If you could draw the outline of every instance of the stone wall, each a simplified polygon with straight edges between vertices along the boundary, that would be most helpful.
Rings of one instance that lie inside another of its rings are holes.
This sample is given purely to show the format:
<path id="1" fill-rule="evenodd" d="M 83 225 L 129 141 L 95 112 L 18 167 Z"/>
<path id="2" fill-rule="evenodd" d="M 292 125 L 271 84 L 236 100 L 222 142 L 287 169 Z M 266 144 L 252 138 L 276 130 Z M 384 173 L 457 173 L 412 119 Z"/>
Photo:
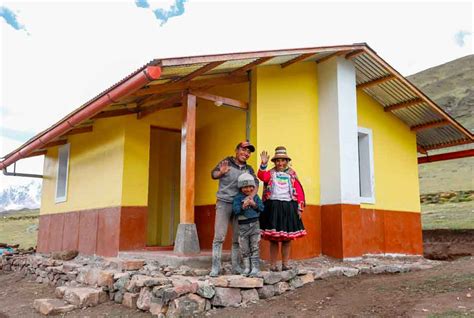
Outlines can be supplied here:
<path id="1" fill-rule="evenodd" d="M 0 271 L 17 271 L 39 283 L 56 286 L 56 298 L 62 298 L 63 302 L 51 299 L 39 299 L 35 301 L 35 308 L 43 314 L 51 314 L 99 304 L 106 301 L 113 301 L 131 308 L 136 308 L 163 317 L 191 316 L 215 308 L 231 306 L 246 306 L 250 303 L 276 296 L 303 286 L 316 280 L 333 276 L 344 275 L 349 277 L 365 273 L 370 274 L 403 272 L 433 267 L 432 262 L 419 257 L 395 258 L 383 258 L 369 257 L 350 262 L 342 262 L 325 258 L 320 258 L 302 263 L 296 269 L 280 272 L 261 271 L 259 277 L 253 278 L 236 275 L 224 275 L 214 278 L 207 276 L 209 271 L 205 269 L 193 269 L 187 266 L 173 267 L 161 265 L 155 261 L 147 261 L 136 259 L 129 259 L 86 257 L 79 256 L 70 261 L 57 260 L 37 254 L 1 256 Z"/>

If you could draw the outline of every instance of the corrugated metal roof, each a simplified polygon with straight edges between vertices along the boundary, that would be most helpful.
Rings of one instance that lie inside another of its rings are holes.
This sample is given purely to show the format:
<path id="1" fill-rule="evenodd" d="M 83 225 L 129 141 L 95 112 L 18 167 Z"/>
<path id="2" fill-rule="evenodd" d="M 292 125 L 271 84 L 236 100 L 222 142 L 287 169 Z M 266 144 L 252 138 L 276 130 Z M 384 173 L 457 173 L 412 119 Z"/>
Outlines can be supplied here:
<path id="1" fill-rule="evenodd" d="M 471 133 L 457 122 L 407 80 L 397 72 L 365 44 L 354 44 L 354 45 L 331 47 L 267 51 L 177 58 L 156 60 L 162 66 L 164 79 L 171 75 L 179 77 L 183 77 L 211 62 L 225 61 L 210 71 L 195 78 L 195 80 L 202 79 L 211 74 L 227 74 L 238 69 L 263 57 L 273 57 L 259 65 L 281 65 L 304 54 L 314 53 L 303 60 L 318 62 L 341 52 L 353 60 L 356 70 L 356 79 L 357 85 L 369 83 L 376 80 L 391 76 L 390 80 L 384 80 L 376 84 L 364 87 L 363 91 L 380 103 L 384 108 L 406 102 L 419 99 L 418 103 L 402 108 L 391 110 L 392 113 L 410 127 L 418 126 L 439 121 L 443 119 L 447 121 L 447 126 L 427 128 L 417 131 L 417 141 L 419 146 L 425 149 L 432 149 L 449 146 L 458 143 L 472 142 L 473 138 Z M 350 57 L 352 52 L 358 53 Z M 152 83 L 151 88 L 157 83 Z"/>
<path id="2" fill-rule="evenodd" d="M 55 127 L 75 113 L 83 109 L 115 88 L 121 85 L 148 66 L 155 65 L 161 66 L 162 72 L 160 79 L 153 81 L 140 90 L 167 85 L 172 82 L 176 82 L 185 77 L 214 62 L 219 65 L 192 79 L 192 81 L 228 74 L 242 68 L 251 63 L 262 62 L 259 66 L 272 65 L 283 65 L 303 55 L 305 61 L 321 62 L 330 57 L 337 55 L 345 56 L 353 61 L 356 69 L 356 81 L 358 85 L 382 79 L 379 83 L 364 87 L 363 90 L 382 105 L 386 110 L 391 106 L 415 100 L 410 106 L 390 111 L 410 127 L 424 125 L 444 119 L 448 123 L 444 126 L 417 130 L 417 142 L 420 147 L 426 150 L 435 149 L 473 142 L 473 136 L 470 132 L 451 117 L 381 58 L 366 44 L 358 44 L 324 47 L 291 49 L 198 56 L 161 59 L 155 59 L 115 84 L 62 119 L 57 123 L 34 137 L 12 153 L 20 150 L 39 137 Z M 128 103 L 140 102 L 148 96 L 138 96 L 131 98 L 129 95 L 126 99 L 110 105 L 108 109 L 116 109 L 122 107 L 127 107 Z M 391 80 L 384 80 L 388 76 L 392 76 Z"/>

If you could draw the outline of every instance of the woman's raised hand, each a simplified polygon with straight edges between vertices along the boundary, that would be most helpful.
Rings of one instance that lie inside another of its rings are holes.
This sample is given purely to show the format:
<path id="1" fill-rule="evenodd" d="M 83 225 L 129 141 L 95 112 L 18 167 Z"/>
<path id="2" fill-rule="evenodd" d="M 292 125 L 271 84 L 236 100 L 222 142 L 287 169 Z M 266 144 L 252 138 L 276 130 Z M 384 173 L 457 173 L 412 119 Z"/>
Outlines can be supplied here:
<path id="1" fill-rule="evenodd" d="M 269 156 L 267 151 L 262 151 L 260 155 L 261 157 L 261 162 L 264 166 L 265 165 L 267 164 L 269 160 Z"/>

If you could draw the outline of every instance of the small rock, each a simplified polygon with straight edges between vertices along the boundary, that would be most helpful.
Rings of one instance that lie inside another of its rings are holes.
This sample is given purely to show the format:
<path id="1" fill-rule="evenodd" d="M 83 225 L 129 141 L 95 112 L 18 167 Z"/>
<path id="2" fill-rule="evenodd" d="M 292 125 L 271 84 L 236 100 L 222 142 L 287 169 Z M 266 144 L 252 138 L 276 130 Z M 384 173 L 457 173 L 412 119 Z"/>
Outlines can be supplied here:
<path id="1" fill-rule="evenodd" d="M 279 282 L 274 285 L 275 295 L 279 295 L 285 292 L 290 289 L 290 285 L 286 282 Z"/>
<path id="2" fill-rule="evenodd" d="M 199 314 L 204 312 L 206 307 L 206 300 L 203 298 L 195 294 L 190 294 L 183 296 L 173 300 L 169 305 L 166 317 L 192 317 Z"/>
<path id="3" fill-rule="evenodd" d="M 161 314 L 166 314 L 168 310 L 168 304 L 164 303 L 161 301 L 155 302 L 155 299 L 152 299 L 152 301 L 150 305 L 150 310 L 149 308 L 150 313 L 154 316 L 158 316 Z"/>
<path id="4" fill-rule="evenodd" d="M 215 295 L 211 301 L 212 305 L 217 306 L 222 306 L 227 307 L 229 306 L 236 307 L 241 303 L 242 299 L 241 292 L 240 294 L 240 289 L 236 288 L 228 288 L 216 287 L 215 290 Z"/>
<path id="5" fill-rule="evenodd" d="M 343 267 L 343 275 L 347 277 L 353 277 L 359 274 L 359 270 L 356 268 L 345 267 L 344 269 Z"/>
<path id="6" fill-rule="evenodd" d="M 57 299 L 37 299 L 33 301 L 33 306 L 35 310 L 44 315 L 56 315 L 74 310 L 76 306 L 68 304 L 65 301 Z"/>
<path id="7" fill-rule="evenodd" d="M 68 261 L 73 259 L 80 253 L 76 250 L 69 250 L 67 251 L 53 252 L 51 255 L 52 258 L 56 260 L 61 260 Z"/>
<path id="8" fill-rule="evenodd" d="M 262 271 L 261 273 L 260 271 L 259 277 L 263 278 L 264 282 L 264 284 L 268 285 L 272 285 L 280 281 L 281 281 L 282 277 L 280 272 Z"/>
<path id="9" fill-rule="evenodd" d="M 219 276 L 217 277 L 211 277 L 209 280 L 211 284 L 217 287 L 228 287 L 228 283 L 229 284 L 225 276 Z"/>
<path id="10" fill-rule="evenodd" d="M 256 302 L 259 300 L 259 295 L 256 289 L 243 289 L 245 290 L 241 290 L 242 302 L 244 304 Z"/>
<path id="11" fill-rule="evenodd" d="M 228 276 L 227 279 L 229 283 L 228 287 L 241 288 L 258 288 L 263 287 L 263 279 L 261 278 L 256 278 L 246 277 L 239 275 L 231 275 L 233 276 Z"/>
<path id="12" fill-rule="evenodd" d="M 258 288 L 257 291 L 260 299 L 266 299 L 274 296 L 275 294 L 275 289 L 274 285 L 265 285 L 261 288 Z"/>
<path id="13" fill-rule="evenodd" d="M 55 296 L 60 299 L 62 299 L 64 296 L 65 292 L 67 288 L 66 286 L 60 286 L 62 287 L 57 287 L 55 290 Z"/>
<path id="14" fill-rule="evenodd" d="M 104 271 L 100 271 L 97 280 L 97 285 L 100 286 L 106 286 L 110 288 L 110 289 L 113 288 L 114 280 L 114 272 L 112 271 L 106 270 L 102 270 Z"/>
<path id="15" fill-rule="evenodd" d="M 124 277 L 129 278 L 130 276 L 130 274 L 126 272 L 122 273 L 124 272 L 114 272 L 114 276 L 113 279 L 116 280 L 120 279 Z"/>
<path id="16" fill-rule="evenodd" d="M 64 300 L 76 306 L 81 308 L 91 306 L 95 306 L 106 301 L 107 301 L 108 297 L 106 293 L 100 289 L 85 287 L 68 287 L 65 291 L 64 296 Z"/>
<path id="17" fill-rule="evenodd" d="M 211 299 L 215 294 L 215 288 L 207 283 L 203 282 L 202 283 L 198 283 L 198 287 L 199 285 L 197 292 L 198 295 L 204 298 Z"/>
<path id="18" fill-rule="evenodd" d="M 137 304 L 136 304 L 139 309 L 146 311 L 150 309 L 150 307 L 152 295 L 150 288 L 146 287 L 145 287 L 141 289 L 140 292 L 139 296 L 137 300 Z"/>
<path id="19" fill-rule="evenodd" d="M 84 283 L 88 285 L 93 286 L 97 285 L 101 271 L 99 269 L 95 268 L 90 268 L 86 273 L 84 279 Z"/>
<path id="20" fill-rule="evenodd" d="M 130 308 L 134 309 L 137 308 L 137 302 L 139 295 L 136 293 L 130 293 L 126 292 L 123 296 L 122 304 L 127 307 Z"/>
<path id="21" fill-rule="evenodd" d="M 293 278 L 297 276 L 297 271 L 296 269 L 293 269 L 289 270 L 280 272 L 282 278 L 281 280 L 285 282 L 288 281 Z"/>
<path id="22" fill-rule="evenodd" d="M 204 276 L 209 275 L 210 271 L 206 269 L 194 269 L 193 272 L 194 275 L 197 276 Z"/>
<path id="23" fill-rule="evenodd" d="M 64 262 L 63 265 L 63 271 L 65 272 L 69 272 L 76 271 L 77 268 L 81 266 L 80 265 L 76 263 L 72 262 Z"/>
<path id="24" fill-rule="evenodd" d="M 114 302 L 118 303 L 122 303 L 123 301 L 123 297 L 124 293 L 122 291 L 118 291 L 114 293 Z"/>
<path id="25" fill-rule="evenodd" d="M 132 259 L 128 260 L 123 260 L 121 269 L 126 271 L 130 271 L 137 270 L 143 267 L 144 265 L 144 260 L 142 259 Z"/>

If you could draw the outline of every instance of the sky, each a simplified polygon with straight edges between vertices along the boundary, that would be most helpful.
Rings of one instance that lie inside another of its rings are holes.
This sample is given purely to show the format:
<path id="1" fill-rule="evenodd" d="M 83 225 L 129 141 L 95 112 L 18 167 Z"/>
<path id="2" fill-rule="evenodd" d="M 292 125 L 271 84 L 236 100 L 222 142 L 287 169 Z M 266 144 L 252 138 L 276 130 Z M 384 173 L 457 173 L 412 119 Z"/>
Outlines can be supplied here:
<path id="1" fill-rule="evenodd" d="M 163 1 L 141 0 L 91 1 L 0 1 L 0 158 L 5 155 L 39 132 L 45 129 L 99 93 L 151 60 L 157 58 L 288 48 L 311 47 L 366 42 L 382 57 L 403 75 L 408 75 L 473 53 L 473 5 L 471 1 L 458 2 L 404 1 L 393 2 L 385 1 L 370 2 L 350 1 L 341 2 L 301 1 L 227 1 L 173 0 Z M 42 173 L 42 157 L 19 161 L 17 172 Z M 7 177 L 1 175 L 0 189 L 13 184 L 24 184 L 30 182 L 29 178 Z"/>

